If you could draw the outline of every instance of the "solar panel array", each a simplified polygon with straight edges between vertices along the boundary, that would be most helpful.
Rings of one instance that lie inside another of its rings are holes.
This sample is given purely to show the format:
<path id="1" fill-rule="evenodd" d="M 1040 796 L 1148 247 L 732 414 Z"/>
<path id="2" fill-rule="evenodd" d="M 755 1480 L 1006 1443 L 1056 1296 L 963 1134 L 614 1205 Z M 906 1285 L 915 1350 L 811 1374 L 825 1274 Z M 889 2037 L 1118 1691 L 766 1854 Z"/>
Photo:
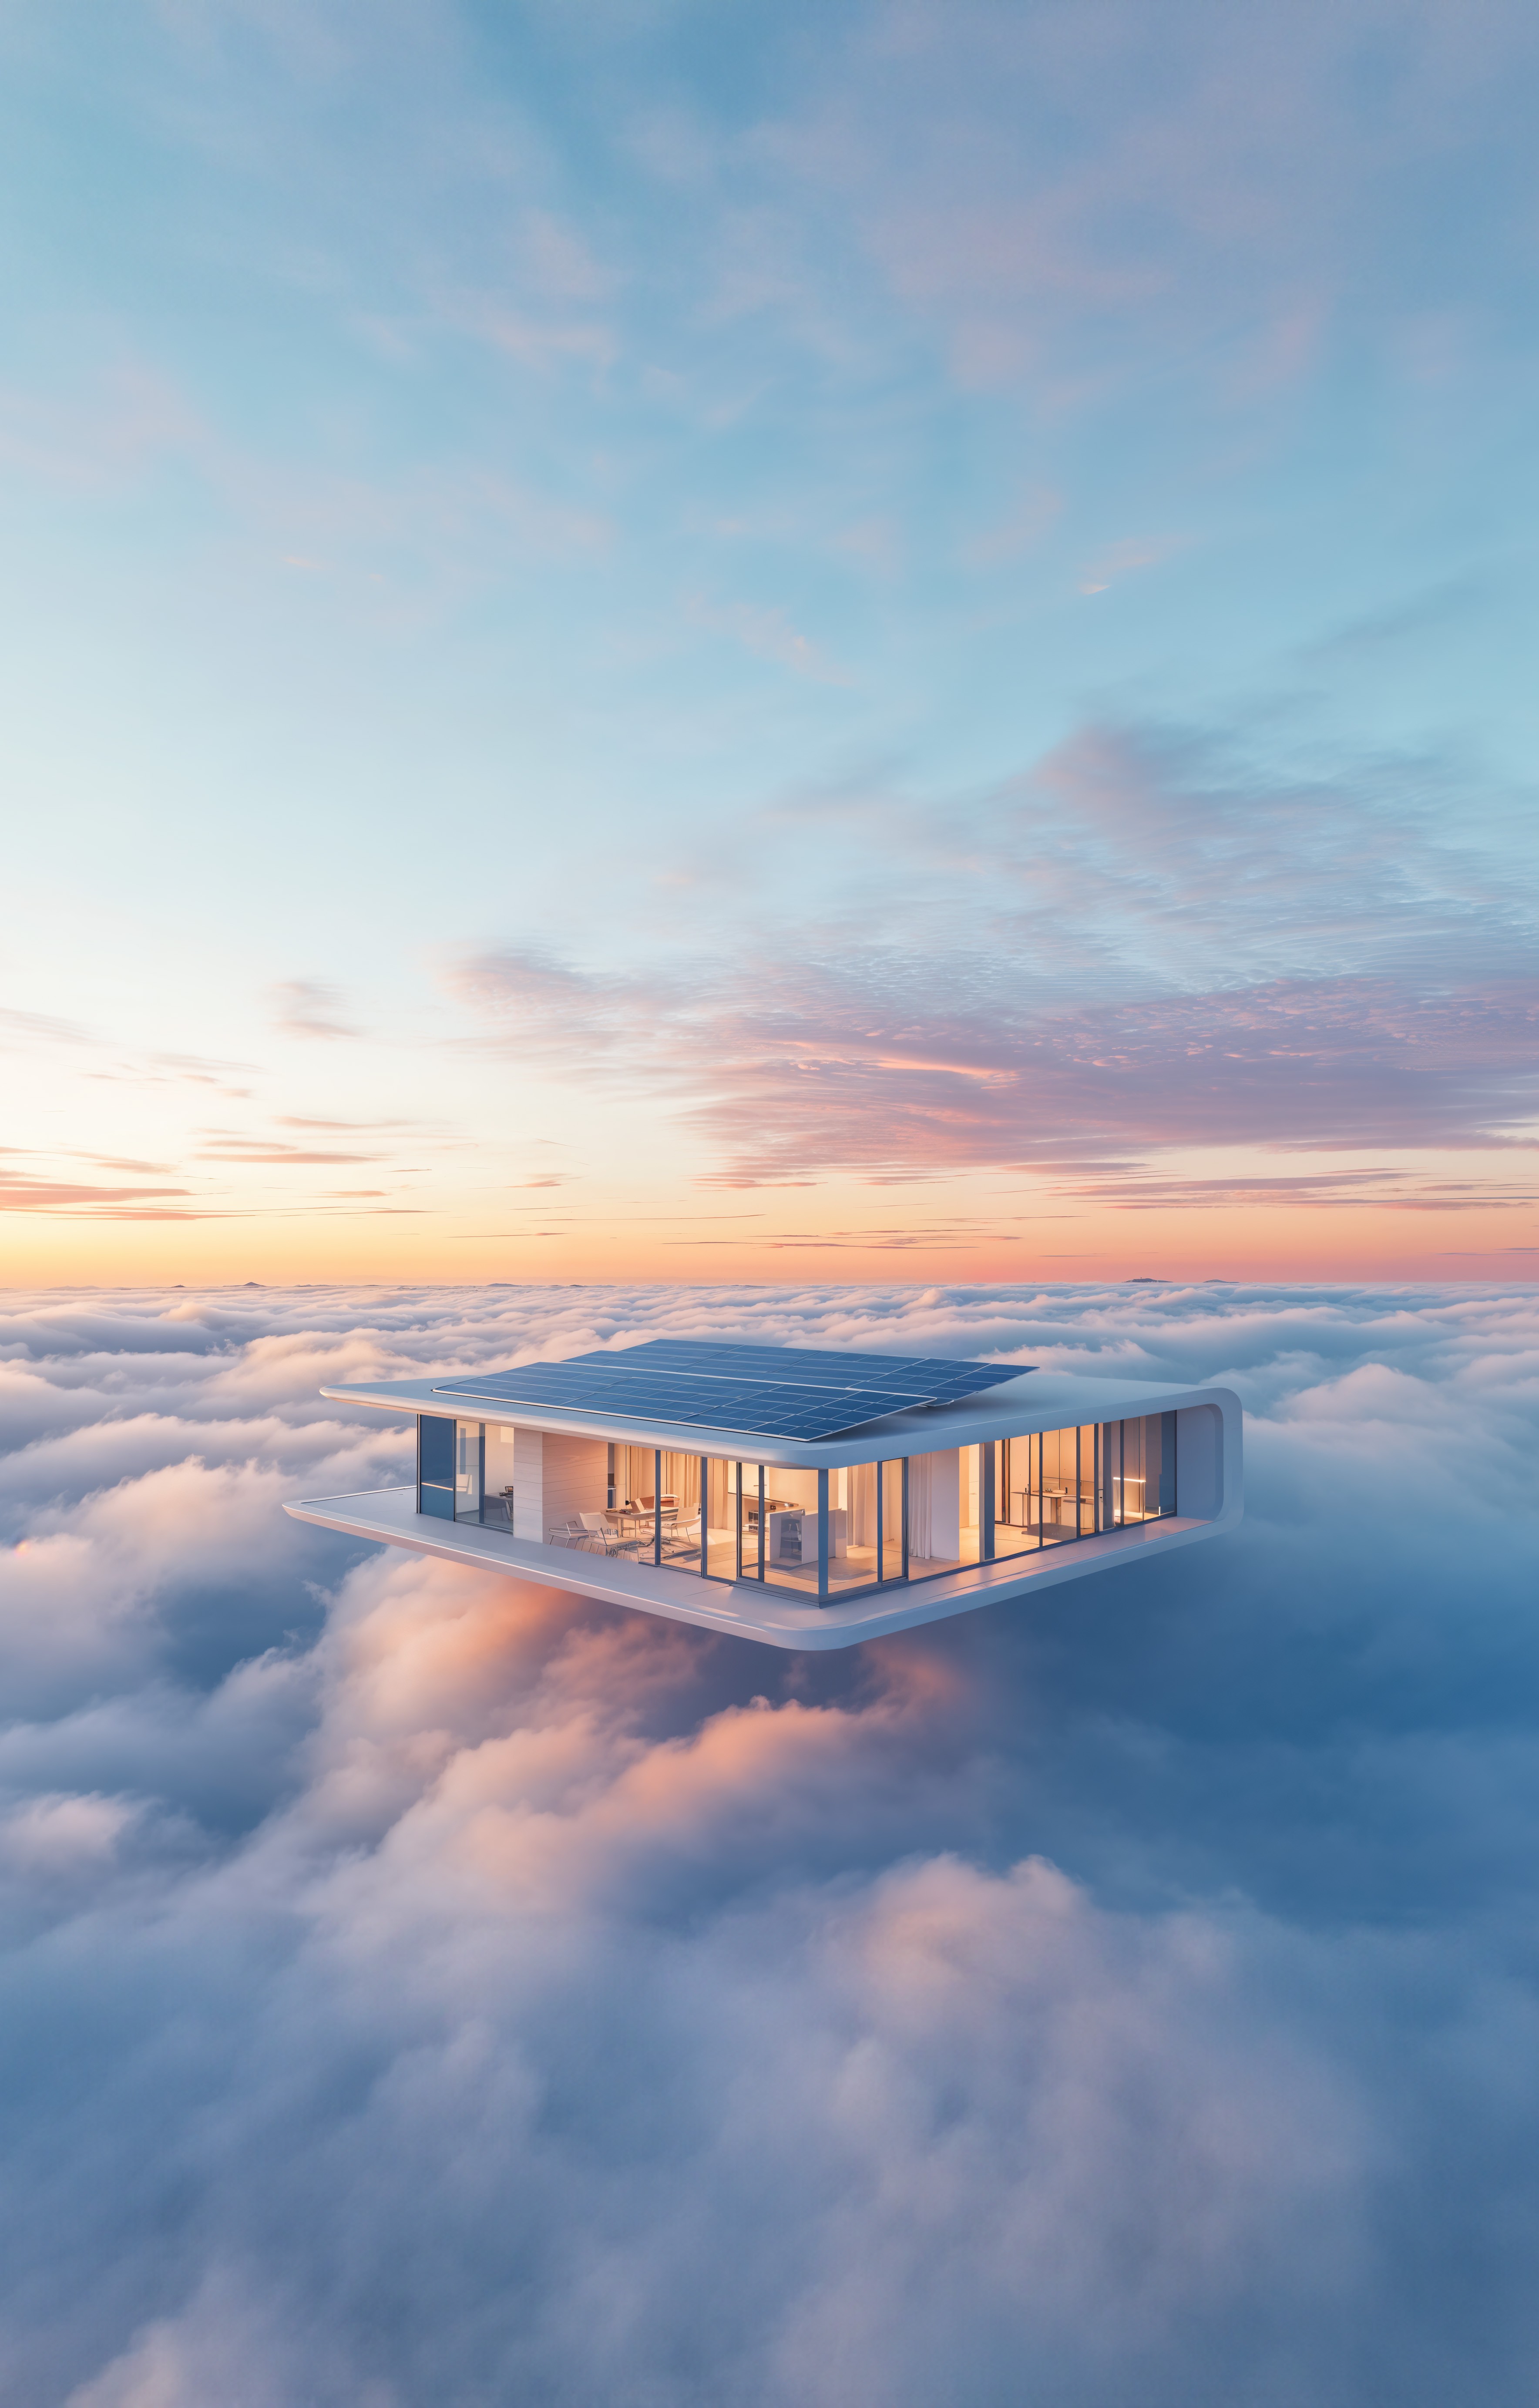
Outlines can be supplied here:
<path id="1" fill-rule="evenodd" d="M 807 1441 L 834 1438 L 905 1407 L 956 1400 L 1019 1376 L 1033 1367 L 708 1342 L 660 1340 L 617 1353 L 599 1351 L 560 1362 L 534 1363 L 514 1369 L 435 1384 L 435 1395 L 578 1412 L 601 1419 L 660 1421 Z"/>

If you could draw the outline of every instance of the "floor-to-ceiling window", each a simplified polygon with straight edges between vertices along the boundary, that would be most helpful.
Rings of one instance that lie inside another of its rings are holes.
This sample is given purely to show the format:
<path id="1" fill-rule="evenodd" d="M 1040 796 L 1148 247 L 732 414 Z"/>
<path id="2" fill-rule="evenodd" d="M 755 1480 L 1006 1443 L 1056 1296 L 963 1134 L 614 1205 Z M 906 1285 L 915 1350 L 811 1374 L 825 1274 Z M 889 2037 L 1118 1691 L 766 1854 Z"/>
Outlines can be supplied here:
<path id="1" fill-rule="evenodd" d="M 1103 1434 L 1103 1527 L 1123 1527 L 1176 1512 L 1176 1415 L 1171 1412 L 1135 1418 L 1105 1426 Z"/>
<path id="2" fill-rule="evenodd" d="M 1059 1543 L 1079 1535 L 1079 1430 L 1072 1427 L 1043 1432 L 1040 1439 L 1039 1482 L 1033 1500 L 1038 1531 L 1044 1544 Z"/>
<path id="3" fill-rule="evenodd" d="M 830 1597 L 842 1598 L 857 1591 L 905 1578 L 905 1475 L 901 1458 L 885 1462 L 836 1468 L 829 1472 L 829 1553 L 827 1584 Z"/>
<path id="4" fill-rule="evenodd" d="M 1174 1412 L 1053 1430 L 880 1463 L 830 1468 L 820 1500 L 819 1472 L 554 1434 L 541 1434 L 435 1415 L 419 1415 L 419 1510 L 426 1514 L 481 1524 L 552 1544 L 577 1545 L 718 1580 L 762 1579 L 806 1597 L 840 1599 L 876 1585 L 933 1578 L 972 1565 L 1003 1560 L 1172 1514 L 1176 1511 L 1176 1417 Z M 529 1527 L 514 1523 L 517 1496 Z"/>
<path id="5" fill-rule="evenodd" d="M 989 1451 L 993 1455 L 993 1555 L 996 1561 L 1041 1548 L 1040 1512 L 1033 1512 L 1033 1498 L 1040 1496 L 1040 1440 L 1033 1435 L 993 1441 Z"/>
<path id="6" fill-rule="evenodd" d="M 952 1448 L 913 1456 L 908 1462 L 907 1548 L 909 1578 L 930 1578 L 978 1560 L 978 1534 L 976 1523 L 970 1532 L 964 1524 L 971 1486 L 967 1477 L 969 1461 L 977 1451 Z"/>
<path id="7" fill-rule="evenodd" d="M 762 1577 L 761 1555 L 763 1538 L 762 1509 L 768 1498 L 762 1465 L 734 1460 L 725 1465 L 727 1526 L 733 1541 L 733 1578 L 758 1579 Z"/>
<path id="8" fill-rule="evenodd" d="M 486 1425 L 484 1438 L 482 1519 L 486 1526 L 512 1536 L 517 1478 L 517 1431 L 514 1426 L 496 1423 Z"/>
<path id="9" fill-rule="evenodd" d="M 979 1450 L 982 1487 L 987 1487 L 987 1455 L 993 1457 L 992 1558 L 1000 1560 L 1176 1512 L 1176 1415 L 1168 1413 L 1018 1436 Z"/>
<path id="10" fill-rule="evenodd" d="M 730 1580 L 737 1578 L 736 1558 L 735 1494 L 732 1484 L 736 1468 L 724 1459 L 708 1457 L 704 1462 L 703 1506 L 701 1523 L 702 1568 L 708 1577 Z"/>
<path id="11" fill-rule="evenodd" d="M 418 1417 L 418 1511 L 424 1515 L 453 1521 L 456 1511 L 455 1471 L 456 1453 L 456 1424 L 452 1418 L 420 1413 Z"/>
<path id="12" fill-rule="evenodd" d="M 600 1534 L 607 1549 L 647 1562 L 699 1571 L 705 1540 L 705 1518 L 703 1511 L 702 1459 L 698 1455 L 614 1441 L 606 1447 L 604 1533 Z"/>
<path id="13" fill-rule="evenodd" d="M 481 1522 L 482 1518 L 485 1440 L 484 1425 L 459 1419 L 455 1426 L 455 1475 L 454 1517 L 457 1521 Z"/>
<path id="14" fill-rule="evenodd" d="M 817 1596 L 819 1584 L 819 1484 L 817 1472 L 755 1463 L 733 1466 L 734 1534 L 740 1550 L 741 1577 Z"/>
<path id="15" fill-rule="evenodd" d="M 732 1461 L 720 1466 L 721 1521 L 716 1523 L 713 1504 L 708 1570 L 712 1576 L 758 1580 L 816 1598 L 821 1593 L 819 1555 L 819 1475 L 817 1470 Z M 868 1466 L 865 1483 L 838 1467 L 827 1472 L 827 1591 L 841 1594 L 875 1581 L 878 1548 L 875 1519 L 876 1469 Z"/>

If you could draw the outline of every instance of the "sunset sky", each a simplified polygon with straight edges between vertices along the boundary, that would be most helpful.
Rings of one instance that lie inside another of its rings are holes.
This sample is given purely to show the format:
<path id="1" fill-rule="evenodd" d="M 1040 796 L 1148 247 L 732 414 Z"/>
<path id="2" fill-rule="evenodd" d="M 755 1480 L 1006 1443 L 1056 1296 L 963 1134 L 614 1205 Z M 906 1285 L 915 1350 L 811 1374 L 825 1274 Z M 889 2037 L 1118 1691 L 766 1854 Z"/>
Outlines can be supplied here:
<path id="1" fill-rule="evenodd" d="M 6 868 L 0 980 L 0 1280 L 30 1283 L 1507 1278 L 1539 1269 L 1535 517 L 1538 14 L 1514 5 L 888 5 L 409 0 L 16 0 L 0 10 L 0 400 Z"/>

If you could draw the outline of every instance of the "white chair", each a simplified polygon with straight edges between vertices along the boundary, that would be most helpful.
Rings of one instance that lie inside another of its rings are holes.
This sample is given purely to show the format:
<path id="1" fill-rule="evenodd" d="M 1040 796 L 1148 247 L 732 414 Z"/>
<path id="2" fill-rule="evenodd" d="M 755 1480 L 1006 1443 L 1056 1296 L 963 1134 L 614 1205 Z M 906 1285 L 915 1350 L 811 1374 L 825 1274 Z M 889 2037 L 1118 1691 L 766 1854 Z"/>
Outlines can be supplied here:
<path id="1" fill-rule="evenodd" d="M 548 1531 L 547 1545 L 567 1547 L 578 1551 L 594 1552 L 595 1535 L 586 1528 L 582 1517 L 572 1517 L 559 1528 Z"/>
<path id="2" fill-rule="evenodd" d="M 702 1520 L 698 1507 L 690 1519 L 664 1528 L 663 1541 L 663 1553 L 665 1560 L 669 1555 L 698 1553 L 701 1544 Z"/>
<path id="3" fill-rule="evenodd" d="M 577 1518 L 582 1528 L 608 1555 L 632 1555 L 640 1542 L 634 1538 L 622 1538 L 603 1512 L 582 1512 Z"/>

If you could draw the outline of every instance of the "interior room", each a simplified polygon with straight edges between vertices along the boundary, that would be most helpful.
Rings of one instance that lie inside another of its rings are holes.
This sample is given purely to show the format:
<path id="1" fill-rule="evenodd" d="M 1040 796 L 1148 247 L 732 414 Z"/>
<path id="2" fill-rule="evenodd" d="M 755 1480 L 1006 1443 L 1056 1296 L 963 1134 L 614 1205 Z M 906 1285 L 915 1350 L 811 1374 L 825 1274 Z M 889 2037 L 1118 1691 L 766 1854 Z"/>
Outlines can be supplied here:
<path id="1" fill-rule="evenodd" d="M 818 1471 L 746 1463 L 572 1434 L 422 1416 L 421 1509 L 502 1529 L 515 1539 L 665 1565 L 723 1580 L 748 1579 L 818 1595 Z M 884 1463 L 831 1468 L 827 1475 L 828 1595 L 843 1597 L 876 1584 L 923 1579 L 1169 1513 L 1175 1510 L 1174 1414 L 1054 1430 Z"/>

